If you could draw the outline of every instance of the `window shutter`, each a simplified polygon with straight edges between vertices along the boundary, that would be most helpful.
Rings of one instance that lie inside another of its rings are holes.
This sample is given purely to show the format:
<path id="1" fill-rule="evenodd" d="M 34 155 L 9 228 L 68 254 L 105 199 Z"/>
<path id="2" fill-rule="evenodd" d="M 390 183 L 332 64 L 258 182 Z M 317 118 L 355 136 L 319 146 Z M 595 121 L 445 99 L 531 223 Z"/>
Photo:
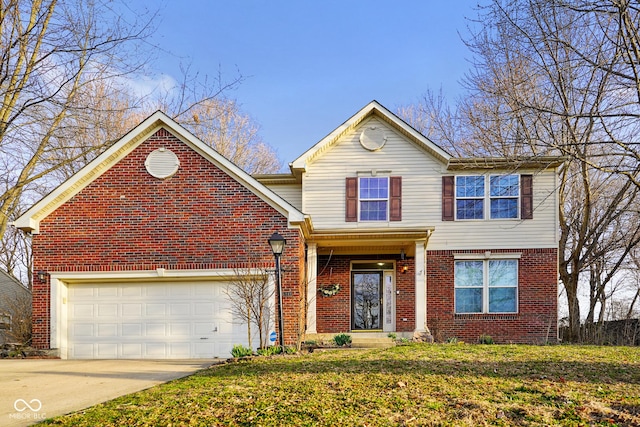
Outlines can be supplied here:
<path id="1" fill-rule="evenodd" d="M 454 184 L 454 176 L 442 176 L 442 221 L 454 221 L 454 210 L 455 198 L 454 193 L 455 189 Z"/>
<path id="2" fill-rule="evenodd" d="M 390 221 L 402 221 L 402 212 L 401 208 L 402 202 L 402 177 L 390 177 Z"/>
<path id="3" fill-rule="evenodd" d="M 521 219 L 533 219 L 533 192 L 532 175 L 521 175 L 520 179 L 521 187 Z"/>
<path id="4" fill-rule="evenodd" d="M 345 222 L 357 222 L 357 218 L 358 190 L 358 179 L 355 177 L 346 177 L 346 193 L 345 216 Z"/>

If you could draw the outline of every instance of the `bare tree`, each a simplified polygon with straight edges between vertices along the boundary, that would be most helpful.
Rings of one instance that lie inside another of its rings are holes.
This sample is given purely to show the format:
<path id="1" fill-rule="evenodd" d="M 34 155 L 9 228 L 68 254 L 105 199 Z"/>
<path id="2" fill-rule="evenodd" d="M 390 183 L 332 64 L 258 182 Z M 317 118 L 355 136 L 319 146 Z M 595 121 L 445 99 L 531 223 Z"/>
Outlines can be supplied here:
<path id="1" fill-rule="evenodd" d="M 606 300 L 604 290 L 621 270 L 629 253 L 640 243 L 640 232 L 627 224 L 638 224 L 638 178 L 640 171 L 636 137 L 640 129 L 640 81 L 636 72 L 638 56 L 638 6 L 626 0 L 536 0 L 514 1 L 494 0 L 478 10 L 479 30 L 466 42 L 474 55 L 473 67 L 464 80 L 470 96 L 459 102 L 453 113 L 425 97 L 431 125 L 441 128 L 439 135 L 456 135 L 456 140 L 449 142 L 456 154 L 499 155 L 516 160 L 520 156 L 564 155 L 570 160 L 561 172 L 558 191 L 560 202 L 560 277 L 568 299 L 570 340 L 579 339 L 581 317 L 578 291 L 583 283 L 589 284 L 593 308 Z M 444 118 L 438 116 L 437 111 L 445 111 Z"/>
<path id="2" fill-rule="evenodd" d="M 31 297 L 30 292 L 14 292 L 12 293 L 6 293 L 0 304 L 3 308 L 0 314 L 9 320 L 8 327 L 2 331 L 6 341 L 13 343 L 24 345 L 29 345 L 31 341 L 32 322 L 31 313 Z"/>
<path id="3" fill-rule="evenodd" d="M 245 267 L 234 269 L 234 277 L 230 282 L 225 292 L 229 298 L 234 316 L 247 326 L 247 338 L 248 346 L 252 347 L 252 332 L 253 328 L 258 331 L 259 348 L 266 348 L 267 340 L 272 317 L 270 304 L 275 293 L 275 289 L 270 282 L 269 273 L 266 269 L 264 263 L 252 259 Z"/>
<path id="4" fill-rule="evenodd" d="M 241 111 L 237 101 L 223 98 L 219 99 L 210 99 L 195 106 L 185 113 L 177 117 L 177 120 L 191 130 L 194 134 L 221 154 L 249 173 L 274 173 L 279 171 L 281 164 L 274 149 L 263 141 L 259 135 L 259 127 L 251 117 Z"/>
<path id="5" fill-rule="evenodd" d="M 32 189 L 32 184 L 100 147 L 95 145 L 88 147 L 78 146 L 74 155 L 69 156 L 69 151 L 64 149 L 71 141 L 66 138 L 72 130 L 84 128 L 80 120 L 73 120 L 80 115 L 89 116 L 96 112 L 95 97 L 86 96 L 90 86 L 101 82 L 112 81 L 139 70 L 144 63 L 144 56 L 132 50 L 151 30 L 146 22 L 126 24 L 121 18 L 113 13 L 110 5 L 99 2 L 86 2 L 79 0 L 45 0 L 39 1 L 9 0 L 0 5 L 1 40 L 0 74 L 0 162 L 3 166 L 0 170 L 0 236 L 4 235 L 7 226 L 24 194 Z"/>

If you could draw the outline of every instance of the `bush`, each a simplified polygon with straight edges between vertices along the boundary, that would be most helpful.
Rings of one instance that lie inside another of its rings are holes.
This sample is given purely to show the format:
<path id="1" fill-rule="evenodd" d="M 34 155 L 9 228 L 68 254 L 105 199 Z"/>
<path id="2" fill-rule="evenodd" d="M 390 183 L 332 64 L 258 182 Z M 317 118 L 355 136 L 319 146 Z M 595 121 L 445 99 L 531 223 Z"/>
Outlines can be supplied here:
<path id="1" fill-rule="evenodd" d="M 282 353 L 281 352 L 281 347 L 279 346 L 268 346 L 270 347 L 261 348 L 257 350 L 257 354 L 261 356 L 270 356 L 278 354 Z"/>
<path id="2" fill-rule="evenodd" d="M 234 345 L 233 349 L 231 351 L 232 356 L 235 358 L 239 358 L 244 357 L 251 356 L 253 353 L 251 349 L 238 344 L 239 345 Z"/>
<path id="3" fill-rule="evenodd" d="M 479 338 L 479 343 L 482 344 L 494 344 L 494 340 L 493 339 L 490 335 L 485 334 L 481 334 Z"/>
<path id="4" fill-rule="evenodd" d="M 350 335 L 343 333 L 336 335 L 333 339 L 333 340 L 336 345 L 340 347 L 345 346 L 351 344 L 352 340 Z"/>

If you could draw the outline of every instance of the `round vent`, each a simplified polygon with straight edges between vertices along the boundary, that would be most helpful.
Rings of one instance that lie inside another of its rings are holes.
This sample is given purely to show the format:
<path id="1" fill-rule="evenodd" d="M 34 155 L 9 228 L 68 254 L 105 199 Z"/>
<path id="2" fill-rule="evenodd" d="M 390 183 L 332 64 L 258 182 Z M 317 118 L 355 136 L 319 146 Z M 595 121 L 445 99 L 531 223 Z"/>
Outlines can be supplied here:
<path id="1" fill-rule="evenodd" d="M 176 155 L 171 151 L 164 148 L 160 148 L 155 150 L 148 155 L 145 162 L 145 166 L 149 174 L 160 179 L 164 179 L 173 176 L 178 171 L 179 165 L 179 161 Z"/>
<path id="2" fill-rule="evenodd" d="M 360 135 L 360 142 L 363 147 L 368 150 L 373 151 L 381 149 L 385 144 L 387 140 L 385 135 L 384 130 L 377 127 L 368 127 L 363 130 Z"/>

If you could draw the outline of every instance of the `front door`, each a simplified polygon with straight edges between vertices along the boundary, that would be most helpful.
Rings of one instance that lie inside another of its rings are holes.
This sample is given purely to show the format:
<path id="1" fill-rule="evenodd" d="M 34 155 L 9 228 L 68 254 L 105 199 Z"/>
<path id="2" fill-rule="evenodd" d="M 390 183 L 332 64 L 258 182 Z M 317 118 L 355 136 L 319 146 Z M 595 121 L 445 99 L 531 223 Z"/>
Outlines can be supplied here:
<path id="1" fill-rule="evenodd" d="M 375 271 L 373 272 L 352 272 L 352 330 L 375 330 L 382 329 L 383 322 L 382 321 L 382 285 L 383 271 Z"/>

